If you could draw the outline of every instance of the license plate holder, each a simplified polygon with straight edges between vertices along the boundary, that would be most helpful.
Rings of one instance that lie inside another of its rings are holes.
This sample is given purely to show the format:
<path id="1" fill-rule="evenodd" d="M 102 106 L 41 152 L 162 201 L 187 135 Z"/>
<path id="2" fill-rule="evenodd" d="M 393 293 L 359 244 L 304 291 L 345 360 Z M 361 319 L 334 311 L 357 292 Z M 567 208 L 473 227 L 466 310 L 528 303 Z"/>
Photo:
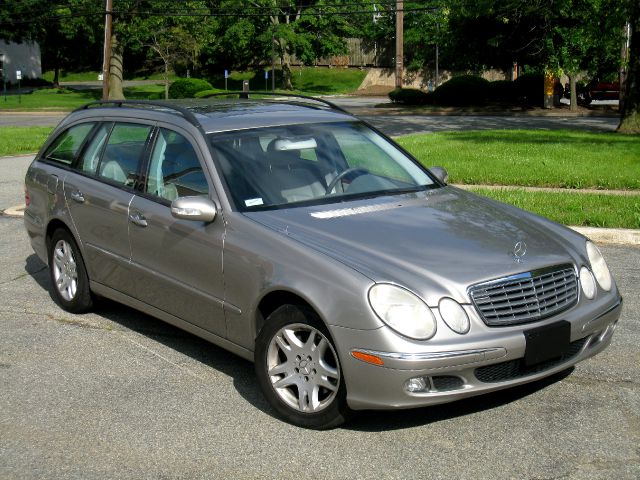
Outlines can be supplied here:
<path id="1" fill-rule="evenodd" d="M 528 330 L 524 332 L 526 343 L 524 362 L 526 367 L 532 366 L 553 359 L 559 358 L 568 351 L 570 340 L 570 334 L 571 326 L 569 322 L 565 320 Z"/>

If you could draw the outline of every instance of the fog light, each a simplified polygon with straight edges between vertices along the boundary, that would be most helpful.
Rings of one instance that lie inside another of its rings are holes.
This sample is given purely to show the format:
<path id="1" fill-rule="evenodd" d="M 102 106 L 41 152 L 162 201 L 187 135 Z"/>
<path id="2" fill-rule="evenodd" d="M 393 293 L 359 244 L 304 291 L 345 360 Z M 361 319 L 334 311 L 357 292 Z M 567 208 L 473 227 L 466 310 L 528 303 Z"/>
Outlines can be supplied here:
<path id="1" fill-rule="evenodd" d="M 580 276 L 579 278 L 582 289 L 587 299 L 593 299 L 596 293 L 596 289 L 595 280 L 592 274 L 585 266 L 580 269 Z"/>
<path id="2" fill-rule="evenodd" d="M 411 393 L 415 393 L 425 391 L 427 388 L 427 384 L 426 380 L 422 377 L 418 377 L 407 380 L 404 387 L 407 392 Z"/>

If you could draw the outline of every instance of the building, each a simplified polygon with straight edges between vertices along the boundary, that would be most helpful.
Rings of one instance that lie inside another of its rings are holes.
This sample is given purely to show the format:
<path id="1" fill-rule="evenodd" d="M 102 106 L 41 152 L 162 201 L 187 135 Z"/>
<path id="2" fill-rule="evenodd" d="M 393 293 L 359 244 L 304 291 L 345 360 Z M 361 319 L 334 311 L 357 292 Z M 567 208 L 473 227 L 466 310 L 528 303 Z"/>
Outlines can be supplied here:
<path id="1" fill-rule="evenodd" d="M 17 83 L 17 71 L 21 71 L 22 79 L 28 78 L 33 79 L 42 77 L 41 56 L 41 52 L 40 47 L 37 43 L 31 42 L 16 43 L 0 40 L 0 63 L 7 82 Z"/>

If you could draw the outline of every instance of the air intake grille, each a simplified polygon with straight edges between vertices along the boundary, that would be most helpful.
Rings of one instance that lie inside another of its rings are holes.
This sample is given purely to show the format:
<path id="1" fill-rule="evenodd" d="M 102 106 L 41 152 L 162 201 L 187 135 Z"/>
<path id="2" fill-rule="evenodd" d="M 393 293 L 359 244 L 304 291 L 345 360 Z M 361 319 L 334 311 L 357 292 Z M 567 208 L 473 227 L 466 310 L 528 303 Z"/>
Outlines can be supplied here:
<path id="1" fill-rule="evenodd" d="M 536 321 L 562 312 L 573 306 L 578 300 L 578 283 L 574 268 L 570 265 L 562 265 L 541 270 L 524 273 L 476 285 L 469 288 L 470 297 L 483 320 L 488 326 L 503 326 L 521 324 Z"/>

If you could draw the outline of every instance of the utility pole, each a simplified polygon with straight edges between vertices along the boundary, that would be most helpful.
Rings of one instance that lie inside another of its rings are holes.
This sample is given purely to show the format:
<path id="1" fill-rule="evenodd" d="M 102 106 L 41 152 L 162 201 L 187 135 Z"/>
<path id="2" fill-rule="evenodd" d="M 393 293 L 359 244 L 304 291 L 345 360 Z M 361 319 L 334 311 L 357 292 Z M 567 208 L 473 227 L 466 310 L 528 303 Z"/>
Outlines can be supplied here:
<path id="1" fill-rule="evenodd" d="M 627 71 L 629 59 L 629 51 L 631 35 L 631 25 L 629 21 L 626 21 L 624 27 L 623 41 L 621 51 L 621 59 L 619 71 L 619 111 L 622 112 L 624 101 L 624 96 L 626 88 Z"/>
<path id="2" fill-rule="evenodd" d="M 401 88 L 403 84 L 403 16 L 404 12 L 403 7 L 403 0 L 396 0 L 396 43 L 395 76 L 395 84 L 396 88 Z"/>
<path id="3" fill-rule="evenodd" d="M 106 0 L 105 17 L 105 32 L 104 41 L 103 64 L 102 75 L 103 73 L 103 85 L 102 96 L 103 100 L 107 100 L 109 97 L 109 87 L 110 63 L 112 52 L 111 37 L 112 39 L 112 12 L 113 6 L 112 4 L 113 0 Z"/>

